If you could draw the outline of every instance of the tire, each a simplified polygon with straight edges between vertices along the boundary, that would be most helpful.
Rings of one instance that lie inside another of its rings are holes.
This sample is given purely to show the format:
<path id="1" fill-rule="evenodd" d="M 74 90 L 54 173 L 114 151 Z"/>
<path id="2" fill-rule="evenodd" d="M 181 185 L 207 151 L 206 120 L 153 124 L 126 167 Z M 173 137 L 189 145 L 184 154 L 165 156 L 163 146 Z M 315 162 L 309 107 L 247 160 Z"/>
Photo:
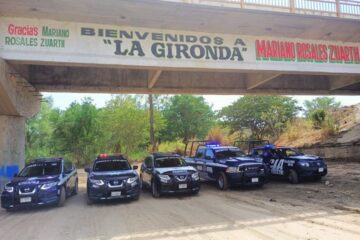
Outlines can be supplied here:
<path id="1" fill-rule="evenodd" d="M 78 193 L 78 179 L 76 179 L 74 190 L 73 189 L 72 195 L 77 195 Z"/>
<path id="2" fill-rule="evenodd" d="M 141 174 L 140 177 L 141 190 L 145 190 L 146 188 L 146 186 L 144 184 L 143 179 Z"/>
<path id="3" fill-rule="evenodd" d="M 140 194 L 136 195 L 138 196 L 133 197 L 133 199 L 134 201 L 138 201 L 140 197 Z"/>
<path id="4" fill-rule="evenodd" d="M 314 176 L 314 181 L 317 182 L 321 181 L 322 177 L 323 176 L 316 176 L 315 178 Z"/>
<path id="5" fill-rule="evenodd" d="M 292 169 L 289 170 L 288 179 L 291 184 L 295 184 L 299 183 L 299 179 L 298 175 L 296 171 Z"/>
<path id="6" fill-rule="evenodd" d="M 65 205 L 66 195 L 66 190 L 64 186 L 62 186 L 60 190 L 60 195 L 58 203 L 58 207 L 63 207 Z"/>
<path id="7" fill-rule="evenodd" d="M 152 196 L 155 198 L 159 198 L 160 196 L 160 192 L 159 194 L 158 188 L 155 182 L 155 181 L 154 179 L 151 183 L 151 190 Z"/>
<path id="8" fill-rule="evenodd" d="M 229 187 L 229 185 L 227 177 L 224 172 L 222 172 L 218 175 L 217 182 L 218 188 L 221 190 L 227 190 Z"/>
<path id="9" fill-rule="evenodd" d="M 93 200 L 91 200 L 87 195 L 87 197 L 86 201 L 87 205 L 92 205 L 94 203 Z"/>

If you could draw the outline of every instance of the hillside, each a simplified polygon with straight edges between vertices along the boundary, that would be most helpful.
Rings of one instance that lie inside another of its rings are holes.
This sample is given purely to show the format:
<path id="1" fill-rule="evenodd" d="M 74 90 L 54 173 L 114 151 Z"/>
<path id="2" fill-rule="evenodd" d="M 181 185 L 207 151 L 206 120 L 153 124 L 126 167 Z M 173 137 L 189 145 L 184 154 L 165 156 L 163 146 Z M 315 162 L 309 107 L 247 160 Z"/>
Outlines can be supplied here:
<path id="1" fill-rule="evenodd" d="M 329 132 L 323 129 L 314 129 L 309 122 L 300 119 L 300 120 L 294 122 L 285 133 L 282 134 L 276 142 L 276 144 L 281 145 L 286 145 L 296 147 L 308 147 L 314 145 L 340 144 L 360 142 L 360 104 L 357 105 L 342 107 L 333 112 L 332 113 L 336 128 L 337 129 L 336 134 L 329 134 Z"/>

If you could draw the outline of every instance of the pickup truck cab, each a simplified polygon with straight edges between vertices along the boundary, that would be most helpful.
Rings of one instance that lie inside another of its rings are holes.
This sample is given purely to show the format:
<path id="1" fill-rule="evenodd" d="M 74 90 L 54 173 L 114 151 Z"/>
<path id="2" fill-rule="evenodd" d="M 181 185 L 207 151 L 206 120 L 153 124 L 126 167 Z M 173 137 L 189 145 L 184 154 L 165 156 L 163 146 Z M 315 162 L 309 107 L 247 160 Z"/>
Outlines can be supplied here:
<path id="1" fill-rule="evenodd" d="M 216 181 L 219 189 L 224 190 L 231 186 L 261 186 L 268 182 L 268 171 L 266 165 L 261 162 L 256 161 L 254 158 L 248 156 L 238 148 L 233 146 L 226 146 L 210 143 L 212 144 L 198 145 L 198 146 L 194 157 L 184 157 L 185 161 L 190 165 L 196 168 L 199 172 L 200 178 L 204 180 Z M 193 142 L 191 148 L 193 148 Z"/>
<path id="2" fill-rule="evenodd" d="M 54 205 L 63 206 L 67 197 L 77 194 L 78 190 L 78 181 L 77 170 L 72 162 L 61 158 L 42 158 L 40 159 L 35 159 L 25 166 L 10 182 L 6 184 L 1 195 L 1 204 L 3 208 L 10 210 L 25 207 L 31 207 L 47 205 Z"/>
<path id="3" fill-rule="evenodd" d="M 303 179 L 308 178 L 319 180 L 327 174 L 327 166 L 322 158 L 312 155 L 306 155 L 293 148 L 289 147 L 282 147 L 268 144 L 258 148 L 254 148 L 251 153 L 252 157 L 264 162 L 270 169 L 271 175 L 282 178 L 287 178 L 290 183 L 296 184 Z"/>

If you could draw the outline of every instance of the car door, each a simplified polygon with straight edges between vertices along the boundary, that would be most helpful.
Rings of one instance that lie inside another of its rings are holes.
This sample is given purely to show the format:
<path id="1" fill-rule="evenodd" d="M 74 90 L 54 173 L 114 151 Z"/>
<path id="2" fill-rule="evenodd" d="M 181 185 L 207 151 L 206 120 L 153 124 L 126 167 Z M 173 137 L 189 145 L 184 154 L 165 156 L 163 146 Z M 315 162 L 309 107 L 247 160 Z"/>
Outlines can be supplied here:
<path id="1" fill-rule="evenodd" d="M 64 160 L 64 164 L 63 177 L 66 183 L 65 185 L 66 187 L 66 191 L 67 193 L 71 193 L 73 191 L 75 184 L 75 180 L 73 176 L 72 177 L 73 166 L 72 162 L 68 160 Z"/>
<path id="2" fill-rule="evenodd" d="M 195 157 L 195 164 L 196 168 L 199 172 L 200 178 L 205 179 L 207 179 L 206 167 L 205 154 L 206 148 L 200 146 L 197 150 Z"/>
<path id="3" fill-rule="evenodd" d="M 208 147 L 205 151 L 204 163 L 203 170 L 205 172 L 206 178 L 210 179 L 214 179 L 215 178 L 214 174 L 216 171 L 214 163 L 215 157 L 215 155 L 213 149 L 209 148 Z"/>
<path id="4" fill-rule="evenodd" d="M 153 162 L 153 157 L 151 156 L 147 156 L 149 157 L 146 157 L 142 166 L 142 178 L 144 183 L 148 185 L 151 185 L 151 182 L 153 170 L 154 165 Z"/>

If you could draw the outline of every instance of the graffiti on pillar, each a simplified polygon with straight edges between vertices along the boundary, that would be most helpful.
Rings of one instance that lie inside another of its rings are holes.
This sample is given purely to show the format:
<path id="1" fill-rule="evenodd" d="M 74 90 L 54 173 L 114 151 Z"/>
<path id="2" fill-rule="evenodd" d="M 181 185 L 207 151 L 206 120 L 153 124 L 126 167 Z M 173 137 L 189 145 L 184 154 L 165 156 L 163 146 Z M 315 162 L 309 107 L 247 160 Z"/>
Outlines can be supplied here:
<path id="1" fill-rule="evenodd" d="M 17 165 L 8 165 L 4 166 L 5 165 L 1 166 L 0 167 L 0 178 L 7 178 L 9 179 L 15 176 L 13 175 L 16 174 L 19 172 L 19 166 Z"/>

